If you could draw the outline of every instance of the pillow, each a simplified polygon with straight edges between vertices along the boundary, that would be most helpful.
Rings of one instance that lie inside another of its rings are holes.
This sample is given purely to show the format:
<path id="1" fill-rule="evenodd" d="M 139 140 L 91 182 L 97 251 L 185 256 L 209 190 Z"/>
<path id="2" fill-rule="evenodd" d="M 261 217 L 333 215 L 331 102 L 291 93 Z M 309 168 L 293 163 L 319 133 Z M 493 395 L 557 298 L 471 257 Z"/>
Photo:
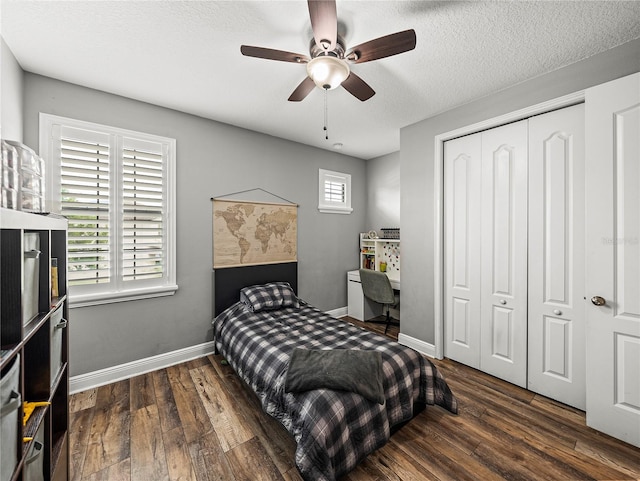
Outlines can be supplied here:
<path id="1" fill-rule="evenodd" d="M 290 307 L 299 308 L 300 306 L 299 301 L 293 289 L 288 282 L 276 282 L 272 284 L 277 286 L 280 291 L 280 294 L 282 298 L 282 307 Z"/>
<path id="2" fill-rule="evenodd" d="M 259 312 L 267 310 L 274 310 L 283 307 L 289 307 L 300 308 L 299 301 L 292 288 L 288 282 L 274 282 L 265 284 L 249 286 L 240 290 L 240 300 L 253 312 Z"/>
<path id="3" fill-rule="evenodd" d="M 271 284 L 257 285 L 242 288 L 240 292 L 240 300 L 253 312 L 258 312 L 268 310 L 278 309 L 282 307 L 283 301 L 280 288 L 272 282 Z"/>
<path id="4" fill-rule="evenodd" d="M 285 381 L 285 392 L 299 392 L 323 388 L 335 390 L 350 391 L 361 395 L 370 401 L 384 404 L 385 400 L 383 383 L 382 356 L 379 351 L 371 350 L 348 350 L 344 349 L 324 350 L 309 350 L 298 348 L 293 349 Z"/>

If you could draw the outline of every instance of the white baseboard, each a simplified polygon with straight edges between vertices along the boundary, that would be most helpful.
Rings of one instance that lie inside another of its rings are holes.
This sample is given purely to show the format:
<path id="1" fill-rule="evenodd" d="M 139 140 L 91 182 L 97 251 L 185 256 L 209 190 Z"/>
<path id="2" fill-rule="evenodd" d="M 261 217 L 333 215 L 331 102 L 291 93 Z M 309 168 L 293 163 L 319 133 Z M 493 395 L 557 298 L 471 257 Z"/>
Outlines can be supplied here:
<path id="1" fill-rule="evenodd" d="M 348 309 L 345 305 L 345 307 L 335 309 L 330 311 L 326 311 L 328 314 L 336 318 L 347 316 L 348 312 Z"/>
<path id="2" fill-rule="evenodd" d="M 204 356 L 214 352 L 214 343 L 211 341 L 205 343 L 170 352 L 107 368 L 92 372 L 71 377 L 69 383 L 70 393 L 72 394 L 115 382 L 126 379 Z"/>
<path id="3" fill-rule="evenodd" d="M 399 332 L 398 339 L 399 343 L 412 348 L 421 353 L 429 357 L 436 358 L 436 352 L 435 345 L 426 342 Z"/>

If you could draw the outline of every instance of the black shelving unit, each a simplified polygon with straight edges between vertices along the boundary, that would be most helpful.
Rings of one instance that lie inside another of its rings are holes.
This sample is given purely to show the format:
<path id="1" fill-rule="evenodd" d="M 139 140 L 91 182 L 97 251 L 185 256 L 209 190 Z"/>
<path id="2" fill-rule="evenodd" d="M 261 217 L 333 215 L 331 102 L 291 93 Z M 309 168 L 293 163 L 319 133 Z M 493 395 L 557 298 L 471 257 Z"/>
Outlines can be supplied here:
<path id="1" fill-rule="evenodd" d="M 2 463 L 16 463 L 9 481 L 21 481 L 32 478 L 30 470 L 42 470 L 42 480 L 69 480 L 69 402 L 67 264 L 67 219 L 0 208 L 0 287 L 1 343 L 0 373 L 3 379 L 19 362 L 20 374 L 17 389 L 23 401 L 43 403 L 35 409 L 26 423 L 22 422 L 24 415 L 23 406 L 19 408 L 15 429 L 2 433 Z M 29 273 L 25 259 L 26 236 L 37 236 L 39 242 L 37 267 Z M 58 267 L 58 296 L 52 296 L 51 281 L 51 258 L 56 258 Z M 25 319 L 23 305 L 37 295 L 37 312 L 29 319 Z M 30 283 L 25 281 L 32 275 L 37 276 L 37 292 L 26 292 Z M 16 444 L 16 460 L 8 459 L 12 442 Z M 5 439 L 6 433 L 15 431 L 15 439 Z M 42 456 L 35 462 L 26 462 L 33 456 Z"/>

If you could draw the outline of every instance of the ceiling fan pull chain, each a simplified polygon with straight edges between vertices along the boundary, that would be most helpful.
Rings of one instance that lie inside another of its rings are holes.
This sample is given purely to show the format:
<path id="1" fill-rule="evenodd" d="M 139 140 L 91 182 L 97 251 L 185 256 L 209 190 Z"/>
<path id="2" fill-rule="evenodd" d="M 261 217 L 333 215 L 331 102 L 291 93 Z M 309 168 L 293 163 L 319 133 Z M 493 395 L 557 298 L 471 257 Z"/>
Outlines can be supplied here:
<path id="1" fill-rule="evenodd" d="M 328 140 L 328 101 L 327 97 L 328 93 L 328 89 L 324 89 L 324 123 L 325 139 Z"/>

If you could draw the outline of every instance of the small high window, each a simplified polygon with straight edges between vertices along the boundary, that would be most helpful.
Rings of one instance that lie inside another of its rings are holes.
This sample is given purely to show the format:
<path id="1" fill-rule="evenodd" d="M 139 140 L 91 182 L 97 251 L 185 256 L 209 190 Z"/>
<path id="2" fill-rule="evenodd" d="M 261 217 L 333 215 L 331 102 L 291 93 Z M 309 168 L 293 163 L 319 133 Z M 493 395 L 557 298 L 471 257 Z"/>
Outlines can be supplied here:
<path id="1" fill-rule="evenodd" d="M 321 213 L 329 213 L 350 214 L 353 210 L 351 207 L 351 175 L 322 169 L 319 169 L 319 203 L 318 208 Z"/>

